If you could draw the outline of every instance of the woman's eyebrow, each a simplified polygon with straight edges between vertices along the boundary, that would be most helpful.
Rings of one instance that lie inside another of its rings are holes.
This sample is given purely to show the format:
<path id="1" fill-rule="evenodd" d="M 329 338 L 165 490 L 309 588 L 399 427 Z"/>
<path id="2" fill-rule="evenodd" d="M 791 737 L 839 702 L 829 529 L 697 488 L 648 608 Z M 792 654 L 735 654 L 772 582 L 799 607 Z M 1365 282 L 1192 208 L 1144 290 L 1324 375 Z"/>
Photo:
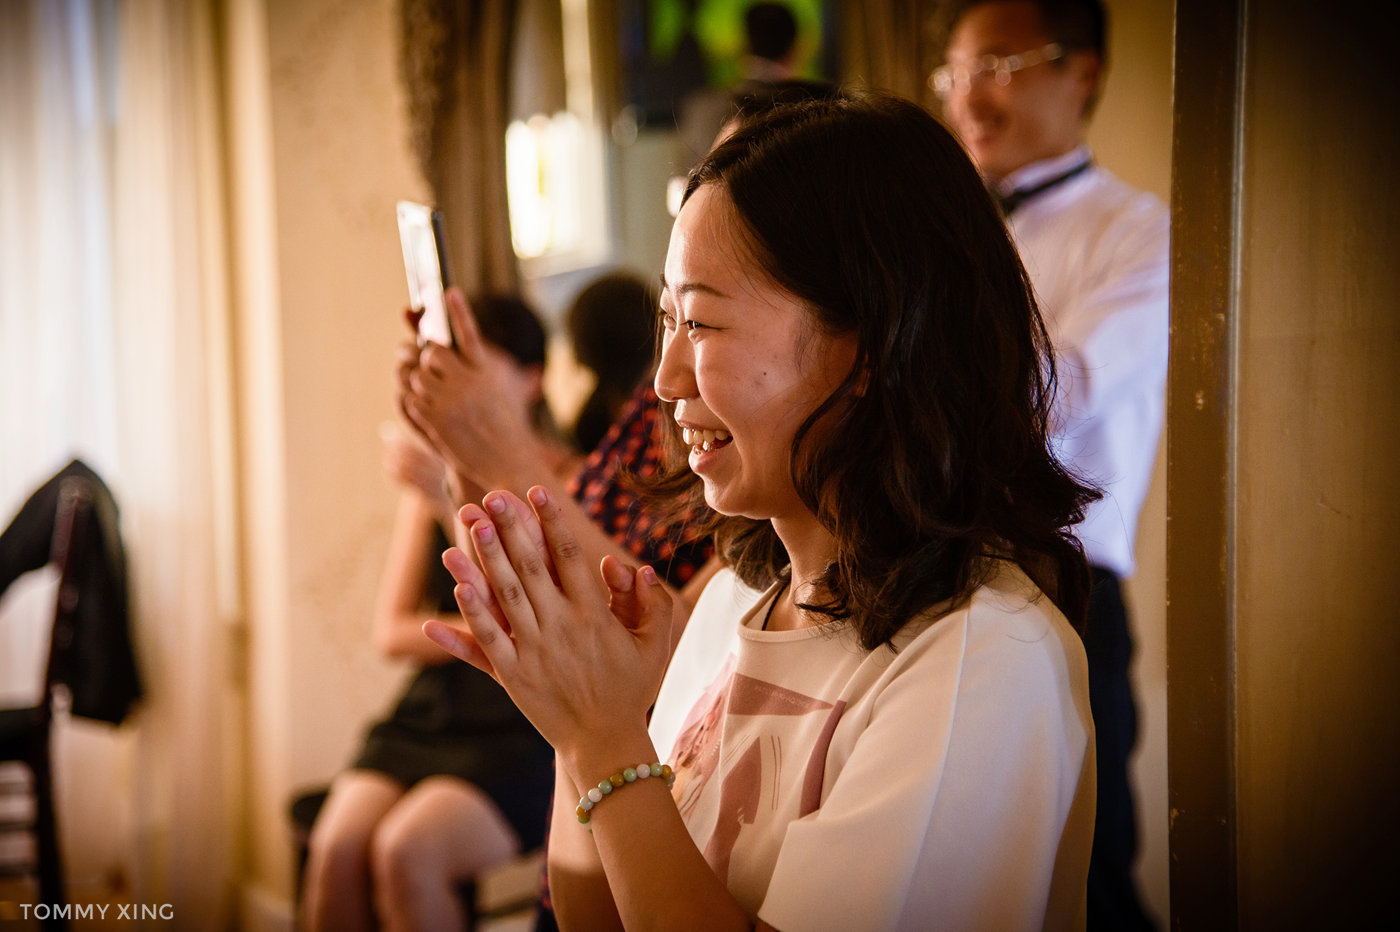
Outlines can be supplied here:
<path id="1" fill-rule="evenodd" d="M 691 293 L 698 292 L 709 294 L 721 298 L 729 298 L 727 294 L 714 287 L 702 282 L 679 282 L 673 289 L 668 283 L 663 272 L 659 277 L 662 292 L 670 292 L 674 297 L 679 298 Z"/>

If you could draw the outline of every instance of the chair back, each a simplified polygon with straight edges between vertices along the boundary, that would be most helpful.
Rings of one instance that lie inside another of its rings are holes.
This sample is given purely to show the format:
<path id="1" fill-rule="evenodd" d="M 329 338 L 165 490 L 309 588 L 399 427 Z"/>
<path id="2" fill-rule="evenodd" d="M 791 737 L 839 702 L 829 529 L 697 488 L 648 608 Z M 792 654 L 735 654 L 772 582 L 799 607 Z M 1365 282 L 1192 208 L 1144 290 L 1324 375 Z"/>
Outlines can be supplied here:
<path id="1" fill-rule="evenodd" d="M 71 647 L 74 641 L 75 620 L 81 593 L 78 577 L 78 566 L 74 556 L 81 552 L 89 526 L 94 497 L 93 483 L 84 477 L 70 476 L 63 480 L 60 489 L 50 552 L 50 562 L 60 574 L 48 656 L 46 664 L 44 706 L 49 706 L 57 680 L 56 675 L 61 666 L 61 658 Z"/>

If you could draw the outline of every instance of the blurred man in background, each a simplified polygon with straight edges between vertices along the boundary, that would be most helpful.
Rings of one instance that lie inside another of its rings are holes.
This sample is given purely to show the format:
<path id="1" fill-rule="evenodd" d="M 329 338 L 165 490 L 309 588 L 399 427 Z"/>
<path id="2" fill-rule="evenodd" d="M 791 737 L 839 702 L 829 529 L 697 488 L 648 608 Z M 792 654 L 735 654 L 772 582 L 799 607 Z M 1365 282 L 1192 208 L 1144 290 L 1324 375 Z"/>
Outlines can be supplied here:
<path id="1" fill-rule="evenodd" d="M 1136 740 L 1136 711 L 1130 678 L 1132 639 L 1119 581 L 1133 572 L 1136 525 L 1150 482 L 1163 423 L 1168 340 L 1168 210 L 1156 196 L 1133 189 L 1096 164 L 1086 143 L 1087 127 L 1104 81 L 1106 17 L 1100 0 L 971 0 L 954 11 L 944 65 L 930 77 L 949 123 L 961 137 L 1003 210 L 1028 272 L 1057 353 L 1058 392 L 1053 435 L 1063 462 L 1104 492 L 1078 530 L 1095 577 L 1085 641 L 1097 740 L 1098 812 L 1088 891 L 1088 929 L 1140 929 L 1153 927 L 1140 904 L 1133 875 L 1138 839 L 1127 765 Z"/>

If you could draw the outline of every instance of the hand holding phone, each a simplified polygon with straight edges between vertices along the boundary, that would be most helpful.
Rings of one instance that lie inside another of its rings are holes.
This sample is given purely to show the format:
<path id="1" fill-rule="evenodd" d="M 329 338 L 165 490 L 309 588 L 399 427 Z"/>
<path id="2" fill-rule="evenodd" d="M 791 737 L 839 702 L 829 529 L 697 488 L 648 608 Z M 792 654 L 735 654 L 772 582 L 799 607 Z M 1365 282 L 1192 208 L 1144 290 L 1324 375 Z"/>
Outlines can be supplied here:
<path id="1" fill-rule="evenodd" d="M 449 348 L 455 344 L 446 308 L 445 290 L 450 285 L 441 212 L 422 204 L 410 201 L 398 201 L 397 216 L 410 297 L 410 306 L 421 313 L 418 328 L 419 345 L 430 341 Z"/>

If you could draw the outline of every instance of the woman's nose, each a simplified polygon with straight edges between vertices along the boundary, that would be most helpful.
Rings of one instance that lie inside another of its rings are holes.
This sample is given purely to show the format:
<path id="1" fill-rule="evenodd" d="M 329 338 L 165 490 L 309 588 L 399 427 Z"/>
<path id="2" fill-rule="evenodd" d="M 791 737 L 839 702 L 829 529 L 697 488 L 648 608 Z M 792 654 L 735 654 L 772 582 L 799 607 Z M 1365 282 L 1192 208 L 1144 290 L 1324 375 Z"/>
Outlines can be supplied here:
<path id="1" fill-rule="evenodd" d="M 662 401 L 673 402 L 696 395 L 694 371 L 693 350 L 690 340 L 677 330 L 664 335 L 660 357 L 654 380 L 654 386 L 658 396 Z"/>

